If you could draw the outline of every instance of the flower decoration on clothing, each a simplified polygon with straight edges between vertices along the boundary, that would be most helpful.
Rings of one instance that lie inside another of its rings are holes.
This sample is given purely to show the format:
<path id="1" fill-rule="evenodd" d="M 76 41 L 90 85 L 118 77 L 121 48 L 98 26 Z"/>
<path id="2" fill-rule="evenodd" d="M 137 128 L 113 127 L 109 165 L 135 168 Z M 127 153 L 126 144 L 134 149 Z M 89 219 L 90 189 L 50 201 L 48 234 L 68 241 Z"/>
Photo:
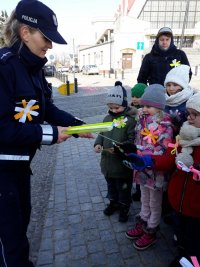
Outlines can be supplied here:
<path id="1" fill-rule="evenodd" d="M 156 134 L 159 134 L 159 130 L 154 130 L 154 129 L 151 125 L 150 130 L 146 128 L 145 128 L 141 131 L 141 135 L 144 135 L 143 139 L 146 140 L 147 140 L 148 144 L 151 144 L 153 141 L 153 144 L 156 144 L 156 140 L 157 140 L 159 136 Z"/>
<path id="2" fill-rule="evenodd" d="M 19 112 L 18 113 L 14 115 L 15 120 L 18 120 L 19 118 L 19 122 L 25 123 L 27 117 L 30 122 L 32 120 L 32 116 L 37 116 L 40 114 L 36 111 L 33 110 L 39 109 L 39 105 L 35 105 L 36 101 L 37 100 L 31 100 L 27 103 L 25 99 L 23 99 L 22 102 L 23 108 L 21 107 L 15 107 L 15 111 Z"/>
<path id="3" fill-rule="evenodd" d="M 180 137 L 178 134 L 176 137 L 176 143 L 175 144 L 173 143 L 168 143 L 168 147 L 169 147 L 173 148 L 171 152 L 172 155 L 176 154 L 177 156 L 177 149 L 179 145 L 179 141 Z"/>
<path id="4" fill-rule="evenodd" d="M 128 119 L 126 118 L 123 117 L 125 116 L 122 116 L 118 118 L 113 120 L 113 126 L 117 128 L 124 128 L 126 125 L 126 123 Z"/>
<path id="5" fill-rule="evenodd" d="M 177 59 L 172 60 L 172 63 L 169 65 L 172 67 L 177 67 L 181 65 L 181 62 L 176 60 Z"/>

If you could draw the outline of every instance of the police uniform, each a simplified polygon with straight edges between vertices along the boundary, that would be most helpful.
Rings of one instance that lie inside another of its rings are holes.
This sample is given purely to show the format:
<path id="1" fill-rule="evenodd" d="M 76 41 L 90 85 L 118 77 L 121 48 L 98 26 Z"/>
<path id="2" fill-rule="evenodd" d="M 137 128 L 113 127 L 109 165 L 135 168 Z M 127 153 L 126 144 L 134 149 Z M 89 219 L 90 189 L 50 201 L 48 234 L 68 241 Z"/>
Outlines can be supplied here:
<path id="1" fill-rule="evenodd" d="M 31 173 L 30 166 L 31 161 L 36 151 L 42 144 L 46 144 L 50 145 L 56 143 L 58 136 L 58 131 L 56 125 L 61 126 L 80 125 L 84 123 L 67 112 L 59 110 L 52 102 L 50 98 L 50 92 L 42 71 L 42 67 L 46 63 L 46 59 L 43 59 L 31 53 L 25 45 L 19 51 L 20 43 L 16 43 L 13 47 L 0 49 L 0 267 L 28 267 L 34 265 L 28 260 L 29 250 L 29 246 L 26 234 L 30 218 L 31 207 L 30 196 L 30 177 Z M 48 123 L 44 125 L 44 121 Z"/>

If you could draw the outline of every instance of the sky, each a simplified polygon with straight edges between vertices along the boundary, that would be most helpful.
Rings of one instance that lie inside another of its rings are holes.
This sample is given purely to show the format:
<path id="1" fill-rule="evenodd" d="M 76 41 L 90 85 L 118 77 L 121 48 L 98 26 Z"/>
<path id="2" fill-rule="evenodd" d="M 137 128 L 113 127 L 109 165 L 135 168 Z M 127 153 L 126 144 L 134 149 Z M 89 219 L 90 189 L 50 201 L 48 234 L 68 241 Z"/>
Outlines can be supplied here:
<path id="1" fill-rule="evenodd" d="M 57 17 L 58 23 L 58 30 L 68 43 L 68 47 L 60 45 L 53 44 L 54 49 L 51 51 L 59 51 L 60 53 L 66 49 L 68 50 L 73 47 L 73 40 L 76 47 L 79 44 L 91 44 L 92 40 L 91 31 L 91 22 L 94 17 L 113 17 L 115 13 L 120 2 L 120 0 L 41 0 L 44 4 L 51 8 L 55 13 Z M 1 1 L 0 10 L 7 11 L 8 15 L 10 14 L 12 10 L 17 6 L 18 0 L 7 0 L 5 1 Z"/>

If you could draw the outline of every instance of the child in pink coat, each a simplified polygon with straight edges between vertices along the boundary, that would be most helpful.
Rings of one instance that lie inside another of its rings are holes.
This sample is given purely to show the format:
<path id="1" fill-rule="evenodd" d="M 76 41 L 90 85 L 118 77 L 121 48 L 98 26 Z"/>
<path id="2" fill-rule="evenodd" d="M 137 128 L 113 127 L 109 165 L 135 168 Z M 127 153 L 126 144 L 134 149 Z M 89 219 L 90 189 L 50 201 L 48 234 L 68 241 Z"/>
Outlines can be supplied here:
<path id="1" fill-rule="evenodd" d="M 144 250 L 156 242 L 156 233 L 159 227 L 161 217 L 163 188 L 166 186 L 168 173 L 164 167 L 158 164 L 162 163 L 166 156 L 169 158 L 168 163 L 173 161 L 174 157 L 169 154 L 168 144 L 172 142 L 173 135 L 173 131 L 170 116 L 164 112 L 166 102 L 165 97 L 165 90 L 163 86 L 158 84 L 152 84 L 145 89 L 145 92 L 141 98 L 141 104 L 143 107 L 140 111 L 138 121 L 135 128 L 136 134 L 135 143 L 137 147 L 137 154 L 130 154 L 130 160 L 124 163 L 134 170 L 134 181 L 138 184 L 140 184 L 141 194 L 141 210 L 136 219 L 137 219 L 135 227 L 127 231 L 126 234 L 127 238 L 135 240 L 134 247 L 139 250 Z"/>

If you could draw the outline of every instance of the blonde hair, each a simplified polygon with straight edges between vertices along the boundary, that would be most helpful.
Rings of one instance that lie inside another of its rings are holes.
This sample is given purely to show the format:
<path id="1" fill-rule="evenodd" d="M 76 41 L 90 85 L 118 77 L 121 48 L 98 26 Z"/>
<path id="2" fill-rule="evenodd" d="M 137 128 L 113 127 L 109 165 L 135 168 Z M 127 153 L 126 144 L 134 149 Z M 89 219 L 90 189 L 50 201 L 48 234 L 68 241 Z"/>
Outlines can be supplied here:
<path id="1" fill-rule="evenodd" d="M 4 25 L 2 33 L 2 36 L 5 43 L 5 46 L 9 47 L 13 46 L 17 41 L 21 42 L 19 47 L 19 51 L 20 51 L 23 45 L 23 41 L 21 38 L 19 33 L 22 26 L 26 25 L 31 33 L 32 33 L 38 30 L 36 29 L 35 29 L 23 23 L 20 23 L 16 18 L 16 14 L 15 10 L 14 10 L 9 17 Z"/>
<path id="2" fill-rule="evenodd" d="M 15 9 L 11 14 L 10 16 L 5 23 L 3 27 L 2 36 L 4 40 L 5 44 L 7 47 L 11 47 L 12 45 L 18 41 L 22 40 L 21 39 L 19 35 L 19 30 L 21 26 L 21 24 L 16 18 L 16 16 Z"/>

